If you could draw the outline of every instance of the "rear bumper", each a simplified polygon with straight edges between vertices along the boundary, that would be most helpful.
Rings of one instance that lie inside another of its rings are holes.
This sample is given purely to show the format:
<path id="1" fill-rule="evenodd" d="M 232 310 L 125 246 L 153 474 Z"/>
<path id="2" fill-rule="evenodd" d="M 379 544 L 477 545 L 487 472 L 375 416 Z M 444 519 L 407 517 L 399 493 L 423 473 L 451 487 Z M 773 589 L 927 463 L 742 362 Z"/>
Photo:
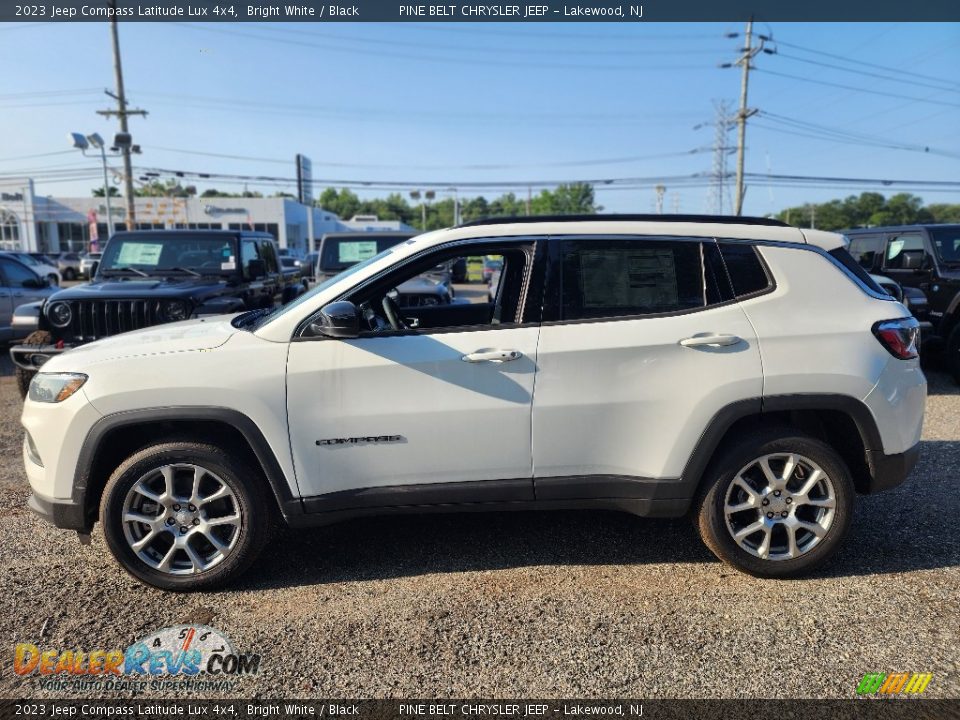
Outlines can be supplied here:
<path id="1" fill-rule="evenodd" d="M 58 528 L 78 531 L 84 533 L 89 533 L 92 528 L 92 524 L 85 516 L 85 509 L 82 501 L 53 499 L 45 497 L 35 492 L 28 497 L 27 504 L 29 509 L 43 519 Z"/>
<path id="2" fill-rule="evenodd" d="M 880 451 L 868 451 L 867 456 L 871 477 L 866 489 L 866 492 L 871 494 L 891 489 L 898 486 L 904 482 L 918 461 L 920 454 L 920 442 L 902 453 L 887 455 Z"/>

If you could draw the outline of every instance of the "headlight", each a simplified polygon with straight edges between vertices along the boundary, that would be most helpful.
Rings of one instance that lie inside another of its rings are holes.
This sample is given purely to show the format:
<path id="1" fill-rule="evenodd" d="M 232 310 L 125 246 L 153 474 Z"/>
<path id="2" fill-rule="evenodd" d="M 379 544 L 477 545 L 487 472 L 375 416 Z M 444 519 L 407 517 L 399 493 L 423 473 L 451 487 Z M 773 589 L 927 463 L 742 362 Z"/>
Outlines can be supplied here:
<path id="1" fill-rule="evenodd" d="M 187 304 L 181 301 L 162 301 L 160 304 L 160 315 L 163 320 L 170 322 L 184 320 L 188 318 L 189 314 Z"/>
<path id="2" fill-rule="evenodd" d="M 72 319 L 72 311 L 69 303 L 63 302 L 56 302 L 51 305 L 47 312 L 49 318 L 51 322 L 55 327 L 62 328 L 68 326 Z"/>
<path id="3" fill-rule="evenodd" d="M 76 373 L 45 373 L 41 372 L 34 376 L 30 384 L 28 395 L 29 399 L 37 402 L 52 403 L 58 403 L 67 399 L 78 391 L 88 379 L 87 375 Z"/>

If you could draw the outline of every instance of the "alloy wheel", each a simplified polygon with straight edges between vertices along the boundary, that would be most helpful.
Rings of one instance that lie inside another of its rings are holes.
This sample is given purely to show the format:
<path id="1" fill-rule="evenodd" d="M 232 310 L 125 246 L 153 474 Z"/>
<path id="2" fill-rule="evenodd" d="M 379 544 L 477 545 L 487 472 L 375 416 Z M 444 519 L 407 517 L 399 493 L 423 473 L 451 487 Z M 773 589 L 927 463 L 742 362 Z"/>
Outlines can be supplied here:
<path id="1" fill-rule="evenodd" d="M 243 521 L 241 507 L 234 492 L 224 480 L 208 469 L 194 464 L 178 463 L 159 467 L 146 473 L 134 483 L 125 496 L 122 517 L 123 532 L 127 542 L 138 558 L 155 570 L 173 575 L 189 575 L 204 572 L 222 562 L 233 550 L 239 538 Z"/>
<path id="2" fill-rule="evenodd" d="M 807 553 L 821 542 L 835 520 L 837 500 L 833 483 L 825 471 L 810 459 L 800 454 L 782 452 L 764 455 L 753 460 L 736 473 L 727 490 L 724 502 L 724 516 L 727 529 L 739 547 L 758 558 L 775 561 L 795 559 Z"/>

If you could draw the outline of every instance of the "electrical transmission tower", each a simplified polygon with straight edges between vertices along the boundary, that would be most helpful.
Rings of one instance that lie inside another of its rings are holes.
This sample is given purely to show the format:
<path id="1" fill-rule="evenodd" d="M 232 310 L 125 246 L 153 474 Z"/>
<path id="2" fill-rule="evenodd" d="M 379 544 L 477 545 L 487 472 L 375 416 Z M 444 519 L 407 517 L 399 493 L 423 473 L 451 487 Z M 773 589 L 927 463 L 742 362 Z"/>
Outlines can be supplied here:
<path id="1" fill-rule="evenodd" d="M 729 132 L 734 122 L 729 101 L 714 101 L 715 115 L 715 132 L 713 150 L 713 161 L 711 191 L 709 207 L 712 214 L 721 215 L 725 213 L 725 205 L 727 196 L 726 183 L 728 177 L 727 168 L 727 158 L 733 149 L 728 144 Z"/>

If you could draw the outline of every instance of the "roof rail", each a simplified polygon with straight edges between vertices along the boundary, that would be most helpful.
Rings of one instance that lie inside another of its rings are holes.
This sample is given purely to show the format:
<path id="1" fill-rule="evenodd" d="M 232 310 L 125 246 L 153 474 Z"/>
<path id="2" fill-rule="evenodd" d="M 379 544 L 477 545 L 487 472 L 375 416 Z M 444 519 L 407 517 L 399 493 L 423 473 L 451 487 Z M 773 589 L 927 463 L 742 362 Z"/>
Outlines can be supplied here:
<path id="1" fill-rule="evenodd" d="M 492 217 L 461 223 L 458 227 L 470 227 L 484 225 L 495 225 L 521 223 L 595 221 L 612 221 L 685 222 L 775 226 L 780 227 L 792 227 L 786 223 L 775 219 L 744 216 L 663 214 L 581 214 L 579 215 L 548 215 L 538 216 Z"/>

